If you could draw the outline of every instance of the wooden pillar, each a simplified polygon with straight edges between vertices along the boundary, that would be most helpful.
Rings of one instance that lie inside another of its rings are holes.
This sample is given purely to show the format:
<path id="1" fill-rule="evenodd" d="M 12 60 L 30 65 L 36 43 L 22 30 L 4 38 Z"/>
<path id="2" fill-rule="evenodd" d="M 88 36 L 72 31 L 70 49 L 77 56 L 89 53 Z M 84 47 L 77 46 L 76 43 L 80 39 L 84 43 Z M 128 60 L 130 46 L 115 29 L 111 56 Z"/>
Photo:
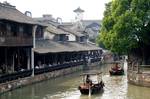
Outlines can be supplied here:
<path id="1" fill-rule="evenodd" d="M 7 54 L 7 47 L 5 50 L 5 65 L 3 66 L 6 66 L 5 69 L 6 67 L 5 71 L 7 74 L 7 69 L 8 65 L 7 67 L 8 63 L 7 65 L 8 62 L 7 57 L 8 59 Z"/>
<path id="2" fill-rule="evenodd" d="M 13 53 L 12 59 L 13 57 L 12 61 L 13 59 L 12 64 L 12 72 L 14 72 L 15 60 L 15 53 Z"/>
<path id="3" fill-rule="evenodd" d="M 79 62 L 81 60 L 81 56 L 80 52 L 78 52 L 78 56 Z"/>
<path id="4" fill-rule="evenodd" d="M 77 52 L 75 52 L 75 61 L 77 61 Z"/>
<path id="5" fill-rule="evenodd" d="M 96 51 L 94 49 L 93 53 L 95 59 L 96 57 Z"/>
<path id="6" fill-rule="evenodd" d="M 102 54 L 102 50 L 99 50 L 99 56 L 100 58 Z"/>
<path id="7" fill-rule="evenodd" d="M 83 58 L 85 68 L 87 65 L 87 60 L 86 58 L 87 54 L 86 56 L 87 52 L 83 52 Z"/>
<path id="8" fill-rule="evenodd" d="M 95 58 L 94 53 L 94 51 L 92 51 L 92 57 Z"/>
<path id="9" fill-rule="evenodd" d="M 46 59 L 46 55 L 45 53 L 43 59 L 44 57 L 43 62 L 44 66 L 46 64 L 45 59 Z"/>
<path id="10" fill-rule="evenodd" d="M 63 64 L 64 62 L 65 64 L 65 58 L 66 54 L 64 53 L 62 53 Z"/>
<path id="11" fill-rule="evenodd" d="M 60 53 L 60 63 L 62 64 L 64 62 L 64 58 L 63 53 Z"/>
<path id="12" fill-rule="evenodd" d="M 36 24 L 35 27 L 34 25 L 32 30 L 33 40 L 33 47 L 31 51 L 31 55 L 32 59 L 31 58 L 32 65 L 31 63 L 32 67 L 32 77 L 34 77 L 34 54 L 35 42 L 35 34 L 37 26 Z"/>
<path id="13" fill-rule="evenodd" d="M 31 59 L 30 54 L 30 49 L 27 49 L 27 68 L 29 71 L 30 67 L 30 63 Z"/>
<path id="14" fill-rule="evenodd" d="M 97 59 L 97 51 L 95 49 L 95 56 Z"/>
<path id="15" fill-rule="evenodd" d="M 74 53 L 70 53 L 72 54 L 71 57 L 71 61 L 74 61 Z"/>
<path id="16" fill-rule="evenodd" d="M 76 61 L 80 60 L 79 59 L 79 54 L 78 53 L 80 52 L 76 52 Z"/>
<path id="17" fill-rule="evenodd" d="M 95 57 L 98 58 L 98 54 L 96 49 L 95 52 Z"/>
<path id="18" fill-rule="evenodd" d="M 58 64 L 58 60 L 57 55 L 59 53 L 56 53 L 54 54 L 55 58 L 54 57 L 55 61 L 54 59 L 55 64 Z"/>
<path id="19" fill-rule="evenodd" d="M 81 57 L 80 60 L 83 60 L 83 52 L 80 52 Z"/>
<path id="20" fill-rule="evenodd" d="M 97 56 L 99 59 L 99 53 L 97 49 Z"/>
<path id="21" fill-rule="evenodd" d="M 65 62 L 68 62 L 68 51 L 65 55 Z"/>
<path id="22" fill-rule="evenodd" d="M 18 47 L 17 49 L 17 65 L 21 66 L 20 65 L 20 52 Z"/>
<path id="23" fill-rule="evenodd" d="M 49 60 L 49 64 L 53 65 L 52 64 L 52 57 L 51 59 L 52 56 L 49 52 L 48 56 Z"/>
<path id="24" fill-rule="evenodd" d="M 89 54 L 89 56 L 90 58 L 92 54 L 90 50 L 88 56 Z"/>
<path id="25" fill-rule="evenodd" d="M 99 50 L 97 51 L 98 57 L 100 57 L 100 51 Z"/>
<path id="26" fill-rule="evenodd" d="M 59 60 L 59 63 L 62 64 L 63 60 L 63 54 L 61 53 L 59 53 L 59 58 L 58 56 Z"/>

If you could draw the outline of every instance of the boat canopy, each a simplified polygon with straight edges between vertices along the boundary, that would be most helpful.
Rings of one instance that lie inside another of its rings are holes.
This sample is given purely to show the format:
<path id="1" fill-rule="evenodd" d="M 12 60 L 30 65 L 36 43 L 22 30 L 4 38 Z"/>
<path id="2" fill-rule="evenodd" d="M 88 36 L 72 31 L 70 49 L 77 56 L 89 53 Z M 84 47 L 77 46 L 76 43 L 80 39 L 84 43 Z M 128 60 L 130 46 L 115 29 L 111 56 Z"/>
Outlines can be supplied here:
<path id="1" fill-rule="evenodd" d="M 81 75 L 81 76 L 92 75 L 99 75 L 103 73 L 100 71 L 92 70 L 94 71 L 89 71 L 85 72 L 82 74 Z"/>

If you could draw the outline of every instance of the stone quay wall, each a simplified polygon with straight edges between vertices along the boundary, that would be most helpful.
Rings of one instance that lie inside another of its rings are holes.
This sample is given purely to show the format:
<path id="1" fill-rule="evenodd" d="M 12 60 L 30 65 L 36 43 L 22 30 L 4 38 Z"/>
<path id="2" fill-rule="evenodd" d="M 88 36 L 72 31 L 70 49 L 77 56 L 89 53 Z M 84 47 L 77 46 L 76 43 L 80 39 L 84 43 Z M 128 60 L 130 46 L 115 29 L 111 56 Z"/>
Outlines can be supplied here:
<path id="1" fill-rule="evenodd" d="M 128 80 L 128 82 L 132 84 L 146 87 L 150 87 L 150 73 L 139 73 L 136 71 L 134 71 L 128 70 L 127 76 Z"/>
<path id="2" fill-rule="evenodd" d="M 14 89 L 18 88 L 31 84 L 46 80 L 48 80 L 48 79 L 57 77 L 61 76 L 75 72 L 83 70 L 83 65 L 79 65 L 81 66 L 77 66 L 64 69 L 54 71 L 50 72 L 37 75 L 36 75 L 33 77 L 30 76 L 30 77 L 21 78 L 16 80 L 11 81 L 4 83 L 0 84 L 0 94 L 1 94 L 5 92 L 10 91 Z"/>

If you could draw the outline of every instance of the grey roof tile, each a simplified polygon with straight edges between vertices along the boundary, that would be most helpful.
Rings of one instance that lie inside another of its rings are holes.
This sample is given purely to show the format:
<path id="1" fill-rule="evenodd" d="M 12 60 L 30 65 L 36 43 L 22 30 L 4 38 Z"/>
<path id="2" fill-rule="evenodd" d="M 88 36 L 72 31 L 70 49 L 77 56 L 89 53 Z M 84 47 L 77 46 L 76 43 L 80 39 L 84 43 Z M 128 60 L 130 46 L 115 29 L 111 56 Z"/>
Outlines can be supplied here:
<path id="1" fill-rule="evenodd" d="M 58 42 L 50 40 L 37 40 L 36 43 L 36 48 L 35 46 L 34 51 L 41 54 L 44 53 L 50 53 L 65 52 L 76 52 L 81 51 L 96 50 L 101 50 L 101 48 L 97 47 L 95 47 L 97 46 L 89 43 L 85 43 L 71 42 L 64 42 L 66 43 L 62 42 Z"/>
<path id="2" fill-rule="evenodd" d="M 0 3 L 0 20 L 7 20 L 16 22 L 20 23 L 33 24 L 39 24 L 31 18 L 32 17 L 29 17 L 22 13 L 18 10 L 15 8 L 16 7 L 9 4 L 6 4 Z"/>

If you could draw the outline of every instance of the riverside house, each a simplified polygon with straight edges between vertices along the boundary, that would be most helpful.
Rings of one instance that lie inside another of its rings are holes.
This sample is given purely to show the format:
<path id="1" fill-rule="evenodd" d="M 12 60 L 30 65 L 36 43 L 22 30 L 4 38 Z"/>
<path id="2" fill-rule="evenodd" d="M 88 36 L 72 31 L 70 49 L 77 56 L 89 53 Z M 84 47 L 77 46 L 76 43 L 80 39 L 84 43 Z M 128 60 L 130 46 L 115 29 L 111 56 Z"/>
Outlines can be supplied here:
<path id="1" fill-rule="evenodd" d="M 44 30 L 45 27 L 37 22 L 32 18 L 22 13 L 18 10 L 17 10 L 15 6 L 13 6 L 6 2 L 2 3 L 0 3 L 0 82 L 3 82 L 12 80 L 16 79 L 20 77 L 30 76 L 32 72 L 32 65 L 31 67 L 32 60 L 31 56 L 33 45 L 33 40 L 34 34 L 36 37 L 40 37 L 40 36 Z M 27 74 L 27 71 L 31 71 L 29 72 Z"/>

